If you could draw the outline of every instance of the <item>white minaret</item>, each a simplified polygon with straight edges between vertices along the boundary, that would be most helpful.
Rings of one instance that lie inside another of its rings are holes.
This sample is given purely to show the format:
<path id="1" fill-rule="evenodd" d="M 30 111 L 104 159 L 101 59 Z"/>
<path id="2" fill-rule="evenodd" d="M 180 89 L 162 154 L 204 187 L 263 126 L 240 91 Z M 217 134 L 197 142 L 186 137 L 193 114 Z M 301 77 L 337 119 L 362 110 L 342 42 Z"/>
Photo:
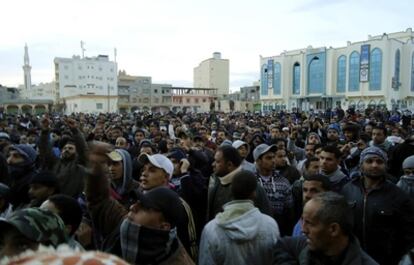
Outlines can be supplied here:
<path id="1" fill-rule="evenodd" d="M 24 71 L 24 79 L 25 89 L 27 93 L 31 88 L 31 69 L 28 52 L 28 47 L 26 43 L 25 46 L 24 63 L 23 69 Z"/>

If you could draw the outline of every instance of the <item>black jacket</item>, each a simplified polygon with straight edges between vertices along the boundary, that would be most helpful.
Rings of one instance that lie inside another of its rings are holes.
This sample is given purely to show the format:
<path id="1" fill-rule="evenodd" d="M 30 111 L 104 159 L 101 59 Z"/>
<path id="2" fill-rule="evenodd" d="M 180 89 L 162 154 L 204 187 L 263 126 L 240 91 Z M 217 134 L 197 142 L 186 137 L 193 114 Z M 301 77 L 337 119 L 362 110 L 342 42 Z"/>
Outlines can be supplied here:
<path id="1" fill-rule="evenodd" d="M 322 256 L 310 250 L 307 245 L 306 241 L 306 237 L 285 237 L 279 240 L 274 250 L 273 260 L 272 264 L 282 264 L 286 265 L 291 264 L 309 265 L 312 264 L 319 265 L 326 264 L 326 262 Z M 346 265 L 379 265 L 375 261 L 364 252 L 359 245 L 358 240 L 351 236 L 348 247 L 341 257 L 341 262 L 337 264 Z"/>
<path id="2" fill-rule="evenodd" d="M 379 263 L 388 265 L 397 264 L 401 258 L 414 244 L 414 207 L 413 203 L 407 195 L 395 185 L 388 181 L 384 181 L 378 188 L 366 192 L 363 183 L 363 177 L 356 179 L 344 186 L 342 193 L 354 209 L 354 233 L 359 239 L 364 250 Z"/>

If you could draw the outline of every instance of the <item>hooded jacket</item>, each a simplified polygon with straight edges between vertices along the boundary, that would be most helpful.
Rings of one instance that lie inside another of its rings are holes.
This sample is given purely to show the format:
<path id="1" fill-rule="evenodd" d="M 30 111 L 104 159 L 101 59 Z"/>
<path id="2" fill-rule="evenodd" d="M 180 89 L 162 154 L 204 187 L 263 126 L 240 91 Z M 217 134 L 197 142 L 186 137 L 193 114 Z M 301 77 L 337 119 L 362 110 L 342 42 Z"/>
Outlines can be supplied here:
<path id="1" fill-rule="evenodd" d="M 123 171 L 122 182 L 118 185 L 112 180 L 111 185 L 112 191 L 116 194 L 113 194 L 116 199 L 123 205 L 128 209 L 135 201 L 136 193 L 133 191 L 138 189 L 139 185 L 132 177 L 132 162 L 130 154 L 126 150 L 122 149 L 116 149 L 115 151 L 121 155 L 122 159 L 123 167 Z"/>
<path id="2" fill-rule="evenodd" d="M 407 193 L 411 198 L 414 194 L 414 175 L 411 175 L 407 176 L 405 175 L 401 177 L 397 184 L 397 186 Z"/>
<path id="3" fill-rule="evenodd" d="M 278 226 L 274 219 L 260 212 L 258 208 L 254 207 L 253 202 L 248 200 L 236 200 L 228 203 L 224 206 L 224 212 L 220 213 L 210 222 L 205 226 L 201 239 L 199 261 L 199 265 L 216 264 L 270 264 L 272 257 L 272 252 L 280 235 Z"/>

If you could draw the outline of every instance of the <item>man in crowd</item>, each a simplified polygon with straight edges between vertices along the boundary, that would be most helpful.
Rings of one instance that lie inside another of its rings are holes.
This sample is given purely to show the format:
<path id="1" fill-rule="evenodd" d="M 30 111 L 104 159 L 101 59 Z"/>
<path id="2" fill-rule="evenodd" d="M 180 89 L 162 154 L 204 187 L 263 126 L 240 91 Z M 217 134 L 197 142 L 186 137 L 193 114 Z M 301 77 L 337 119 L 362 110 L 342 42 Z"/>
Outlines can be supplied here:
<path id="1" fill-rule="evenodd" d="M 310 200 L 316 195 L 321 193 L 324 192 L 330 191 L 330 182 L 328 178 L 327 177 L 320 174 L 315 174 L 313 175 L 308 175 L 304 176 L 304 179 L 302 187 L 302 199 L 303 205 L 307 203 Z M 293 229 L 292 237 L 293 236 L 301 236 L 302 234 L 303 219 L 301 217 Z"/>
<path id="2" fill-rule="evenodd" d="M 241 166 L 243 170 L 247 170 L 252 172 L 255 173 L 256 169 L 254 164 L 247 161 L 246 159 L 249 153 L 250 153 L 249 146 L 246 142 L 239 140 L 237 140 L 232 143 L 232 146 L 236 149 L 243 160 L 242 161 Z"/>
<path id="3" fill-rule="evenodd" d="M 275 153 L 278 151 L 276 146 L 273 145 L 269 146 L 266 144 L 262 144 L 255 148 L 253 154 L 257 169 L 256 178 L 265 191 L 271 207 L 272 215 L 276 220 L 279 225 L 282 236 L 283 235 L 289 234 L 293 224 L 293 200 L 289 180 L 276 172 L 275 165 Z"/>
<path id="4" fill-rule="evenodd" d="M 353 227 L 352 213 L 346 200 L 339 194 L 332 192 L 325 192 L 316 195 L 305 204 L 303 212 L 303 232 L 306 237 L 286 237 L 279 240 L 274 252 L 273 264 L 331 264 L 352 265 L 356 264 L 367 265 L 379 265 L 375 261 L 364 252 L 359 245 L 358 241 L 352 234 L 352 225 Z"/>
<path id="5" fill-rule="evenodd" d="M 213 164 L 214 169 L 214 173 L 210 178 L 209 182 L 208 197 L 207 216 L 207 220 L 214 219 L 215 215 L 223 210 L 222 206 L 231 200 L 231 187 L 235 174 L 241 170 L 240 164 L 242 160 L 237 150 L 231 146 L 225 145 L 218 148 L 215 154 L 215 160 Z M 256 191 L 255 205 L 259 208 L 262 213 L 270 214 L 269 202 L 265 193 L 262 187 L 258 184 Z"/>
<path id="6" fill-rule="evenodd" d="M 383 150 L 377 147 L 369 147 L 362 152 L 360 158 L 360 163 L 361 177 L 356 179 L 344 186 L 342 193 L 345 197 L 352 205 L 354 213 L 354 230 L 355 234 L 359 239 L 364 250 L 380 264 L 387 264 L 392 265 L 397 264 L 401 258 L 409 249 L 413 247 L 414 239 L 414 207 L 413 203 L 406 194 L 399 189 L 396 185 L 386 180 L 386 167 L 387 155 Z"/>
<path id="7" fill-rule="evenodd" d="M 201 240 L 199 262 L 200 265 L 219 264 L 270 264 L 272 257 L 272 251 L 280 235 L 277 223 L 271 217 L 261 213 L 259 209 L 255 207 L 253 201 L 256 194 L 257 181 L 253 172 L 242 170 L 235 174 L 231 188 L 232 200 L 223 206 L 225 211 L 216 215 L 216 217 L 205 226 Z"/>
<path id="8" fill-rule="evenodd" d="M 51 145 L 49 141 L 50 129 L 50 120 L 46 117 L 41 122 L 41 126 L 42 130 L 40 135 L 39 152 L 39 158 L 42 164 L 42 169 L 52 171 L 57 177 L 61 193 L 66 194 L 72 197 L 78 197 L 83 191 L 85 174 L 86 176 L 85 168 L 87 161 L 86 153 L 87 151 L 87 146 L 83 135 L 79 129 L 77 122 L 73 119 L 67 119 L 66 124 L 70 129 L 73 137 L 62 144 L 63 148 L 62 149 L 60 158 L 58 158 L 53 154 Z"/>
<path id="9" fill-rule="evenodd" d="M 349 177 L 344 174 L 341 170 L 340 164 L 341 160 L 342 154 L 339 149 L 335 146 L 325 146 L 322 150 L 320 157 L 320 173 L 325 176 L 328 177 L 331 183 L 331 187 L 333 191 L 339 192 L 345 184 L 350 181 Z"/>

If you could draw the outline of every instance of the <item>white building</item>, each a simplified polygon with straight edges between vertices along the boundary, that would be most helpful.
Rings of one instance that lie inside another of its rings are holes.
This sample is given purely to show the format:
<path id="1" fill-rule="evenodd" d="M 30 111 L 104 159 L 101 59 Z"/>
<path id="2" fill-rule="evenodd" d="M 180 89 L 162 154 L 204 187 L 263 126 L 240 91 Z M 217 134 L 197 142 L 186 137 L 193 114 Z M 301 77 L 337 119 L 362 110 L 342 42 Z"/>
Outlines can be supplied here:
<path id="1" fill-rule="evenodd" d="M 215 52 L 213 54 L 213 58 L 210 58 L 203 61 L 198 66 L 194 68 L 193 81 L 193 86 L 196 88 L 213 88 L 217 89 L 219 95 L 225 95 L 229 94 L 229 59 L 221 59 L 221 53 Z"/>
<path id="2" fill-rule="evenodd" d="M 345 108 L 352 106 L 361 109 L 371 106 L 382 106 L 414 109 L 414 34 L 410 27 L 406 31 L 374 36 L 368 36 L 367 40 L 352 43 L 348 42 L 346 47 L 332 48 L 314 48 L 310 46 L 301 50 L 286 51 L 277 56 L 265 57 L 260 58 L 261 75 L 260 94 L 263 110 L 300 108 L 304 110 L 312 109 L 323 109 L 340 105 Z"/>
<path id="3" fill-rule="evenodd" d="M 116 112 L 118 106 L 117 63 L 109 60 L 108 56 L 104 55 L 100 55 L 96 57 L 88 57 L 82 58 L 79 56 L 74 56 L 71 58 L 54 58 L 55 68 L 56 92 L 60 103 L 67 113 L 76 112 L 89 112 L 93 113 L 104 112 Z"/>
<path id="4" fill-rule="evenodd" d="M 19 86 L 18 88 L 20 91 L 21 97 L 25 99 L 44 100 L 52 100 L 54 103 L 56 100 L 56 86 L 55 82 L 49 82 L 47 83 L 39 83 L 38 85 L 32 84 L 30 90 L 25 90 L 27 89 L 23 86 Z"/>

